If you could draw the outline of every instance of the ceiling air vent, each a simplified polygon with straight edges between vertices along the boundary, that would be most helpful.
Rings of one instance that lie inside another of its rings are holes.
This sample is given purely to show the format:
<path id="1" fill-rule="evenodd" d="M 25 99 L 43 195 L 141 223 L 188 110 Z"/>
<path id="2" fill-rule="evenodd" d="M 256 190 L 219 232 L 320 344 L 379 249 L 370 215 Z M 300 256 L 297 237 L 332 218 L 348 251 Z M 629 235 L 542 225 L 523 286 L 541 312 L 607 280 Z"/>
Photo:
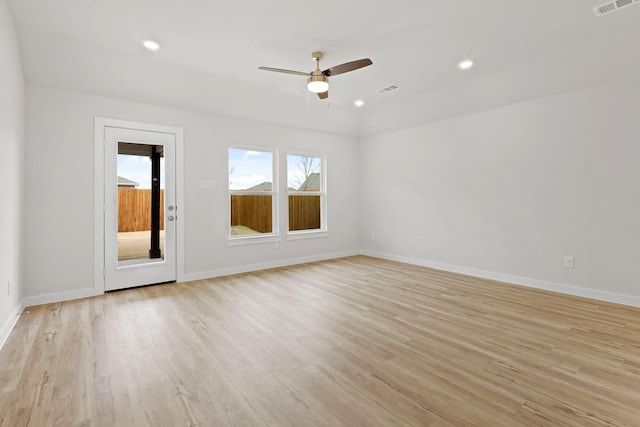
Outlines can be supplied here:
<path id="1" fill-rule="evenodd" d="M 640 0 L 615 0 L 593 7 L 595 15 L 599 17 L 619 10 L 628 6 L 635 4 L 640 4 Z"/>
<path id="2" fill-rule="evenodd" d="M 392 84 L 388 86 L 377 90 L 377 92 L 382 94 L 390 92 L 399 88 L 400 87 L 394 84 Z"/>

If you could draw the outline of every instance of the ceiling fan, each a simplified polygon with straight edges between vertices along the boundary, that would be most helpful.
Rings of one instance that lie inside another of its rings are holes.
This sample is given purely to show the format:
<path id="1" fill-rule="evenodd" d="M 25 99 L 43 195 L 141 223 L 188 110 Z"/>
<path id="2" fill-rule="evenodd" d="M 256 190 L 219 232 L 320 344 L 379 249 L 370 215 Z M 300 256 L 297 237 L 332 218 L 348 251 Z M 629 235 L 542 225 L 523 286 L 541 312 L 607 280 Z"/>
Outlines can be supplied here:
<path id="1" fill-rule="evenodd" d="M 316 69 L 311 72 L 304 72 L 268 67 L 259 67 L 260 70 L 270 71 L 297 75 L 308 76 L 307 83 L 308 90 L 313 93 L 317 93 L 320 99 L 326 99 L 328 96 L 328 77 L 348 72 L 371 65 L 372 61 L 368 58 L 352 61 L 335 66 L 322 71 L 319 66 L 320 62 L 324 57 L 323 52 L 313 52 L 312 57 L 316 62 Z"/>

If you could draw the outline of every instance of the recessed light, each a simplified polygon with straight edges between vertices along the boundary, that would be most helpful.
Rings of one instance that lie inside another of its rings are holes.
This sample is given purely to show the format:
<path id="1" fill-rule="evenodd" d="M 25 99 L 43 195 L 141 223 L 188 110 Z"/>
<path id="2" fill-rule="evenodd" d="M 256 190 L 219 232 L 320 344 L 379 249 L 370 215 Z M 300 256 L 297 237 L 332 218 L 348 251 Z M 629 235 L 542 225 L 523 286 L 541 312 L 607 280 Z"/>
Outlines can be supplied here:
<path id="1" fill-rule="evenodd" d="M 354 102 L 355 106 L 360 107 L 364 105 L 364 101 L 362 100 L 357 100 Z"/>
<path id="2" fill-rule="evenodd" d="M 464 70 L 471 69 L 469 68 L 473 67 L 474 63 L 472 60 L 462 60 L 464 61 L 460 61 L 458 64 L 459 69 Z"/>
<path id="3" fill-rule="evenodd" d="M 153 40 L 148 39 L 142 41 L 143 46 L 149 50 L 154 51 L 158 50 L 160 47 L 159 43 Z"/>

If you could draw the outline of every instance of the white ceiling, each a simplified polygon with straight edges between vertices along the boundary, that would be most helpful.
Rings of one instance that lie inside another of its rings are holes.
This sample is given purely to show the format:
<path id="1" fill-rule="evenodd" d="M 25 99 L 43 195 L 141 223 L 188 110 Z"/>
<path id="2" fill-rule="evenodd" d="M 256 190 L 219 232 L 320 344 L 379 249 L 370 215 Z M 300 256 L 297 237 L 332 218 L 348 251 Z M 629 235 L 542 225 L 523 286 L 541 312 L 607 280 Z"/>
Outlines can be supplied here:
<path id="1" fill-rule="evenodd" d="M 18 33 L 25 75 L 28 83 L 206 112 L 214 112 L 354 136 L 369 135 L 624 78 L 640 75 L 640 57 L 636 44 L 640 37 L 640 3 L 598 18 L 591 8 L 604 0 L 394 0 L 326 0 L 322 2 L 299 0 L 246 1 L 174 0 L 9 0 Z M 314 67 L 310 52 L 317 50 L 325 52 L 322 68 L 365 57 L 371 58 L 374 65 L 330 79 L 330 99 L 323 101 L 307 95 L 305 77 L 259 71 L 258 65 L 311 72 Z M 139 42 L 146 37 L 157 40 L 163 46 L 156 54 L 145 50 Z M 472 57 L 477 65 L 464 73 L 455 68 L 458 60 Z M 394 83 L 401 89 L 381 95 L 376 90 Z M 365 106 L 357 109 L 352 101 L 363 98 Z"/>

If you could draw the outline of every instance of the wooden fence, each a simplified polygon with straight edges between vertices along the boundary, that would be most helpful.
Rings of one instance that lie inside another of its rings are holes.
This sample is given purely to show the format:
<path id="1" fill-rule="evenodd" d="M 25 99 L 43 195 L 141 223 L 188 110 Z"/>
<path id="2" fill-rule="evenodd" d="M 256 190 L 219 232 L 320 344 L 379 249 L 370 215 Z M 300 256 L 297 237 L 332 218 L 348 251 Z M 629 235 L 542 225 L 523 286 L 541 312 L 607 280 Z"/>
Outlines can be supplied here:
<path id="1" fill-rule="evenodd" d="M 231 195 L 231 225 L 243 225 L 261 233 L 270 233 L 272 230 L 272 196 L 263 195 Z M 290 231 L 299 230 L 320 229 L 320 196 L 288 196 L 289 210 L 289 227 Z"/>
<path id="2" fill-rule="evenodd" d="M 151 189 L 134 189 L 118 188 L 118 210 L 119 214 L 118 227 L 119 232 L 147 231 L 151 229 Z M 243 225 L 261 233 L 270 233 L 272 229 L 272 197 L 259 195 L 231 195 L 231 225 Z M 320 229 L 320 196 L 288 196 L 289 216 L 289 227 L 290 231 Z M 160 210 L 161 229 L 164 229 L 164 209 Z M 164 207 L 164 190 L 161 190 L 160 199 L 160 205 Z"/>
<path id="3" fill-rule="evenodd" d="M 136 189 L 118 188 L 118 232 L 150 231 L 151 228 L 151 189 Z M 160 208 L 160 230 L 164 229 L 164 209 Z M 164 190 L 160 190 L 160 207 L 164 206 Z"/>
<path id="4" fill-rule="evenodd" d="M 289 231 L 304 230 L 320 229 L 320 196 L 288 196 L 289 216 Z"/>
<path id="5" fill-rule="evenodd" d="M 270 233 L 272 230 L 272 197 L 259 195 L 231 195 L 231 225 L 243 225 L 261 233 Z"/>

